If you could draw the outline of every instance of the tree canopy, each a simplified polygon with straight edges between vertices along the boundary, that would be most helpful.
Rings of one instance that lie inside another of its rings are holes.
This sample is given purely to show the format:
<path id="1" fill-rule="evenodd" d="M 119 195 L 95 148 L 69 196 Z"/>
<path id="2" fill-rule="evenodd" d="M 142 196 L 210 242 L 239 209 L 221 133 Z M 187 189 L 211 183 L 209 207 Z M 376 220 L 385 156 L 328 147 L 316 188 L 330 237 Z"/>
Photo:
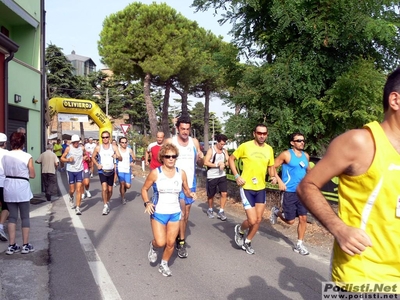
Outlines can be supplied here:
<path id="1" fill-rule="evenodd" d="M 229 98 L 240 111 L 242 118 L 235 117 L 236 122 L 228 122 L 237 128 L 236 134 L 242 136 L 241 131 L 251 131 L 253 125 L 260 122 L 266 122 L 270 128 L 269 142 L 282 151 L 287 145 L 287 137 L 293 132 L 300 131 L 304 133 L 309 143 L 308 151 L 314 154 L 322 154 L 324 147 L 332 138 L 346 130 L 361 126 L 368 121 L 381 119 L 382 115 L 381 102 L 383 86 L 387 72 L 399 64 L 399 14 L 398 3 L 390 1 L 366 1 L 346 0 L 325 2 L 302 0 L 297 1 L 235 0 L 194 0 L 193 5 L 199 10 L 213 9 L 223 11 L 221 22 L 231 22 L 235 44 L 250 57 L 256 58 L 257 62 L 244 67 L 237 68 L 241 78 L 233 86 Z M 249 123 L 248 116 L 254 121 Z M 235 132 L 230 127 L 228 132 Z"/>

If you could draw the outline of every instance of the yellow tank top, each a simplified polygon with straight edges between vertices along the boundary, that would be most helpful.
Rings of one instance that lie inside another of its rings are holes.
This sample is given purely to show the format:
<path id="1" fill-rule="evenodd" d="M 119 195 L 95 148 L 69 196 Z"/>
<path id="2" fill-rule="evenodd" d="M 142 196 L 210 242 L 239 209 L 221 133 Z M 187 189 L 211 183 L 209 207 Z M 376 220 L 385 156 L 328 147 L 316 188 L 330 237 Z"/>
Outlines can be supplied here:
<path id="1" fill-rule="evenodd" d="M 373 246 L 368 248 L 360 255 L 350 256 L 343 252 L 335 241 L 333 250 L 332 271 L 332 280 L 338 284 L 343 283 L 383 283 L 400 282 L 400 218 L 396 216 L 397 203 L 400 199 L 400 154 L 396 151 L 387 138 L 382 128 L 378 122 L 372 122 L 363 127 L 370 130 L 374 139 L 376 151 L 372 164 L 365 174 L 357 176 L 351 176 L 343 175 L 339 176 L 339 207 L 338 212 L 339 216 L 347 225 L 363 229 L 371 239 Z"/>

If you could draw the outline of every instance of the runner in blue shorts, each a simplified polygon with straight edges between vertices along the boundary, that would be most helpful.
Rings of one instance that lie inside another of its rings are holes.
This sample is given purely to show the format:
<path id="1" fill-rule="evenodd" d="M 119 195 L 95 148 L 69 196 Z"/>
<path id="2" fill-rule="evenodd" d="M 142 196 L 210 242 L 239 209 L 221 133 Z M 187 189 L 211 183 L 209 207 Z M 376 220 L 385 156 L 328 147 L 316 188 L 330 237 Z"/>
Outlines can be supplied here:
<path id="1" fill-rule="evenodd" d="M 133 165 L 135 157 L 131 148 L 127 147 L 127 140 L 124 136 L 119 139 L 119 151 L 122 157 L 122 161 L 117 160 L 117 170 L 118 178 L 120 185 L 120 195 L 122 204 L 126 204 L 126 200 L 125 195 L 127 190 L 130 189 L 132 180 L 131 175 L 131 168 Z"/>
<path id="2" fill-rule="evenodd" d="M 194 199 L 196 195 L 189 189 L 185 172 L 174 165 L 179 154 L 177 147 L 172 144 L 164 144 L 159 151 L 159 161 L 162 162 L 162 166 L 152 170 L 147 177 L 141 191 L 142 198 L 144 202 L 145 210 L 150 216 L 151 220 L 151 225 L 154 238 L 150 243 L 150 248 L 148 254 L 149 263 L 156 263 L 158 255 L 155 248 L 164 248 L 161 262 L 159 266 L 159 272 L 164 276 L 172 276 L 168 264 L 174 250 L 174 243 L 179 231 L 179 225 L 182 213 L 179 199 L 179 195 L 182 189 L 187 197 Z M 153 187 L 155 189 L 152 201 L 149 200 L 148 190 Z"/>

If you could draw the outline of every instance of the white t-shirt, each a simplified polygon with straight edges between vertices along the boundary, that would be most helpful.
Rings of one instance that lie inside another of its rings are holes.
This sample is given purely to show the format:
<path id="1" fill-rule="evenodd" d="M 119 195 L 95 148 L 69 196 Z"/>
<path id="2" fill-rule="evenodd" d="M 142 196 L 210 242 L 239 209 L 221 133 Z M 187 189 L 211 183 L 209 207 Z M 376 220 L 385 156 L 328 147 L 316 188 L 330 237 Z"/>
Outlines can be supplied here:
<path id="1" fill-rule="evenodd" d="M 75 147 L 73 145 L 69 145 L 69 151 L 66 157 L 67 158 L 73 157 L 73 162 L 68 162 L 66 167 L 68 172 L 78 172 L 83 171 L 83 151 L 81 146 Z"/>
<path id="2" fill-rule="evenodd" d="M 172 178 L 168 178 L 162 171 L 162 167 L 160 167 L 156 169 L 157 171 L 157 179 L 155 182 L 155 193 L 153 197 L 153 201 L 155 205 L 155 212 L 162 214 L 172 214 L 177 213 L 181 211 L 179 200 L 179 194 L 182 189 L 182 175 L 178 169 L 175 174 Z"/>
<path id="3" fill-rule="evenodd" d="M 96 143 L 92 142 L 93 143 L 86 143 L 84 146 L 84 147 L 87 153 L 88 151 L 91 155 L 91 157 L 93 153 L 96 146 L 97 146 Z"/>
<path id="4" fill-rule="evenodd" d="M 118 172 L 123 173 L 129 173 L 131 172 L 130 165 L 130 157 L 131 157 L 130 153 L 129 148 L 126 148 L 124 153 L 123 151 L 125 150 L 123 148 L 119 147 L 119 150 L 122 157 L 122 161 L 117 160 L 117 166 Z"/>
<path id="5" fill-rule="evenodd" d="M 179 155 L 176 162 L 175 166 L 185 171 L 189 188 L 196 188 L 196 184 L 195 169 L 197 153 L 195 146 L 191 137 L 189 137 L 189 141 L 187 146 L 182 146 L 178 144 L 177 136 L 172 137 L 172 143 L 177 147 L 179 151 Z"/>
<path id="6" fill-rule="evenodd" d="M 29 170 L 28 166 L 29 160 L 33 157 L 28 153 L 27 153 L 22 150 L 12 150 L 14 151 L 9 151 L 3 156 L 2 161 L 5 176 L 6 176 L 4 183 L 4 198 L 5 202 L 28 202 L 33 196 L 30 186 L 29 179 Z M 9 176 L 16 177 L 21 177 L 19 178 L 6 178 Z"/>
<path id="7" fill-rule="evenodd" d="M 0 187 L 4 187 L 4 182 L 5 178 L 4 171 L 2 163 L 2 157 L 9 152 L 5 149 L 1 148 L 0 149 Z"/>

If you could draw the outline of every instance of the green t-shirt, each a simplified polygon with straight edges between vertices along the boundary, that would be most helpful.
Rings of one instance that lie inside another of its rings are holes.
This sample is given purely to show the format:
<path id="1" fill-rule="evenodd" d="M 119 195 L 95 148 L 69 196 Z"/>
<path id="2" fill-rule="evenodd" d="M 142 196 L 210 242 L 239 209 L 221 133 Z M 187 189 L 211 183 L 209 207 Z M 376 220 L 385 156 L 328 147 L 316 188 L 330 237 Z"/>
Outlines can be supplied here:
<path id="1" fill-rule="evenodd" d="M 56 144 L 58 143 L 54 144 L 53 149 L 53 151 L 56 155 L 58 157 L 62 156 L 62 145 L 60 144 Z"/>
<path id="2" fill-rule="evenodd" d="M 257 145 L 254 140 L 252 140 L 242 144 L 235 150 L 233 154 L 236 159 L 241 159 L 243 164 L 243 170 L 241 176 L 246 182 L 243 186 L 244 189 L 253 190 L 257 191 L 262 190 L 266 188 L 266 180 L 267 168 L 274 165 L 274 156 L 272 147 L 267 144 L 265 144 L 261 147 Z"/>

